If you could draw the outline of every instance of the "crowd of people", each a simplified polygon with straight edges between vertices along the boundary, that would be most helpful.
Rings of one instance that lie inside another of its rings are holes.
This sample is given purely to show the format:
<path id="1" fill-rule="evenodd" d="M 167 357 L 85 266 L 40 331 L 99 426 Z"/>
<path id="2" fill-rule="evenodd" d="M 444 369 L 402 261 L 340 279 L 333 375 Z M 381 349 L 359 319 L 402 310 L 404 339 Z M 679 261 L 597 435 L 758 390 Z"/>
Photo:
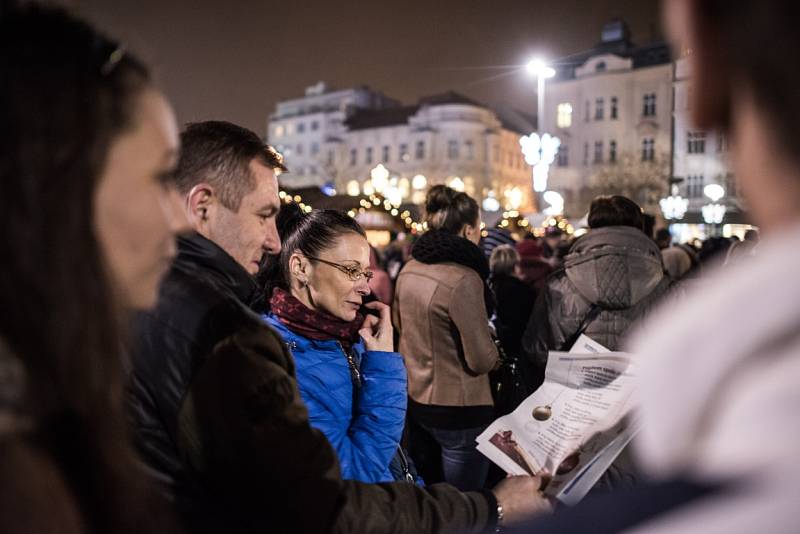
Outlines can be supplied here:
<path id="1" fill-rule="evenodd" d="M 795 458 L 800 426 L 792 423 L 798 403 L 800 296 L 791 281 L 800 202 L 800 152 L 791 133 L 800 105 L 784 96 L 800 89 L 800 77 L 782 58 L 763 59 L 759 36 L 798 52 L 798 6 L 786 0 L 731 5 L 720 0 L 674 0 L 664 7 L 667 30 L 678 48 L 687 47 L 695 83 L 693 115 L 699 127 L 720 129 L 733 140 L 736 172 L 764 239 L 751 232 L 743 242 L 712 238 L 698 250 L 651 231 L 639 206 L 623 196 L 596 197 L 589 208 L 587 235 L 568 242 L 558 231 L 516 243 L 498 230 L 481 239 L 481 213 L 476 199 L 440 184 L 428 189 L 424 209 L 428 230 L 407 246 L 390 245 L 381 261 L 355 218 L 333 210 L 304 211 L 279 201 L 277 174 L 287 171 L 281 155 L 244 127 L 221 121 L 202 121 L 179 128 L 169 103 L 152 81 L 146 66 L 124 47 L 62 9 L 29 4 L 0 11 L 0 194 L 0 230 L 7 248 L 0 285 L 0 532 L 327 532 L 346 533 L 533 532 L 792 532 L 800 488 Z M 583 332 L 612 350 L 624 348 L 640 358 L 638 413 L 643 428 L 589 496 L 575 507 L 559 507 L 540 492 L 550 475 L 495 477 L 474 441 L 489 423 L 542 384 L 549 351 L 568 348 Z M 512 386 L 517 397 L 497 395 Z"/>

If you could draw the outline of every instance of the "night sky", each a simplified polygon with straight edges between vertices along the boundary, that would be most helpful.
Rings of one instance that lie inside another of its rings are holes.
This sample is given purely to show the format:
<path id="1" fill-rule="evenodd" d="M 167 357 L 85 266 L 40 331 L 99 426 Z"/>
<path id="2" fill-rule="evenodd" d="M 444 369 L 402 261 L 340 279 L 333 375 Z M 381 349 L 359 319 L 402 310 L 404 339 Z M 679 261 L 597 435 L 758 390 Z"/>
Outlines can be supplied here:
<path id="1" fill-rule="evenodd" d="M 263 136 L 266 118 L 278 100 L 302 96 L 305 87 L 321 80 L 338 89 L 364 83 L 406 103 L 414 103 L 421 96 L 453 90 L 489 104 L 507 103 L 531 114 L 535 111 L 535 82 L 519 69 L 534 54 L 556 59 L 591 47 L 598 42 L 602 23 L 619 16 L 629 23 L 634 43 L 642 44 L 661 36 L 658 0 L 592 0 L 510 1 L 440 0 L 393 2 L 383 1 L 307 1 L 107 0 L 65 0 L 113 36 L 121 39 L 153 67 L 158 82 L 174 104 L 180 122 L 222 118 L 246 126 Z"/>

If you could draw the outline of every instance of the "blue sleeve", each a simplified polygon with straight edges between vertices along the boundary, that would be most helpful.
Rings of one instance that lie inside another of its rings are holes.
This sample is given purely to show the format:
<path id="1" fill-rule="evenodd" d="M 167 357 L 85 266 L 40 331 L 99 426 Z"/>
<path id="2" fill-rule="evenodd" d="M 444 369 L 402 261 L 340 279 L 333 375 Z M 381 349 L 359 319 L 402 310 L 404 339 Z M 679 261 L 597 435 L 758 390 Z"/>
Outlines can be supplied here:
<path id="1" fill-rule="evenodd" d="M 391 480 L 388 467 L 399 445 L 405 421 L 407 394 L 407 379 L 402 357 L 397 353 L 373 351 L 364 352 L 361 362 L 362 386 L 353 396 L 350 387 L 345 391 L 339 391 L 327 384 L 318 376 L 308 376 L 299 381 L 301 394 L 308 407 L 311 424 L 323 432 L 331 443 L 339 456 L 343 478 L 369 482 L 383 482 Z M 352 418 L 349 410 L 343 410 L 342 405 L 350 406 L 351 401 L 355 403 L 352 407 Z"/>

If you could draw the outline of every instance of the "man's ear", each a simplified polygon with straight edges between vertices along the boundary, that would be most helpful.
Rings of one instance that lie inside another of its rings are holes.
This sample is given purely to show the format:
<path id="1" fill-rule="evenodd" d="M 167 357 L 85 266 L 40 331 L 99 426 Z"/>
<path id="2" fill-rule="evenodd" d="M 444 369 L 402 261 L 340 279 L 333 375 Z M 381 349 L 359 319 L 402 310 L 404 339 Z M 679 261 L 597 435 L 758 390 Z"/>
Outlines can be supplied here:
<path id="1" fill-rule="evenodd" d="M 216 207 L 216 200 L 213 187 L 209 184 L 205 183 L 201 183 L 194 186 L 187 195 L 187 217 L 194 230 L 203 235 L 205 235 L 210 220 Z"/>

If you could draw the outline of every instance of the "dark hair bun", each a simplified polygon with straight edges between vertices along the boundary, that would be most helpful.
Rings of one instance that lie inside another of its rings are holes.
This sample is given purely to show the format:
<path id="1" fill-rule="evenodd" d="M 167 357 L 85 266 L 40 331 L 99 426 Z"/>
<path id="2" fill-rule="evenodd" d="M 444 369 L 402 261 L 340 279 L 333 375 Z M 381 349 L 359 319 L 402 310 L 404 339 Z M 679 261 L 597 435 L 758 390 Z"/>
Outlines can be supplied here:
<path id="1" fill-rule="evenodd" d="M 276 217 L 276 225 L 281 241 L 285 242 L 288 237 L 294 233 L 306 216 L 306 214 L 297 203 L 291 203 L 282 205 Z"/>
<path id="2" fill-rule="evenodd" d="M 427 193 L 425 201 L 425 209 L 426 213 L 430 214 L 449 209 L 452 205 L 455 198 L 458 192 L 447 186 L 441 184 L 432 186 Z"/>

